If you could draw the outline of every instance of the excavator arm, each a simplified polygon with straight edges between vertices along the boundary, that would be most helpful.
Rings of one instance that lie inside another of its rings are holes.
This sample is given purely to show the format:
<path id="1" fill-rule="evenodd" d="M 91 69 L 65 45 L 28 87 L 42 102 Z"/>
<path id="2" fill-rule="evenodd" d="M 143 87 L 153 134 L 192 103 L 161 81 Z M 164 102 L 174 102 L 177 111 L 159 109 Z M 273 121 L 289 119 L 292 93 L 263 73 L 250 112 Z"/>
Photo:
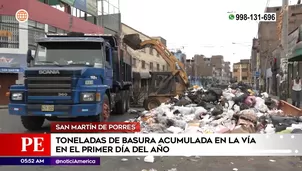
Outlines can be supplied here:
<path id="1" fill-rule="evenodd" d="M 184 64 L 179 61 L 166 47 L 160 40 L 154 39 L 142 41 L 139 36 L 139 34 L 127 34 L 129 35 L 125 35 L 123 39 L 123 42 L 134 50 L 142 49 L 146 47 L 151 47 L 155 49 L 163 58 L 168 64 L 172 73 L 173 76 L 179 74 L 180 77 L 185 85 L 186 86 L 190 85 L 189 84 L 188 77 L 185 71 Z"/>

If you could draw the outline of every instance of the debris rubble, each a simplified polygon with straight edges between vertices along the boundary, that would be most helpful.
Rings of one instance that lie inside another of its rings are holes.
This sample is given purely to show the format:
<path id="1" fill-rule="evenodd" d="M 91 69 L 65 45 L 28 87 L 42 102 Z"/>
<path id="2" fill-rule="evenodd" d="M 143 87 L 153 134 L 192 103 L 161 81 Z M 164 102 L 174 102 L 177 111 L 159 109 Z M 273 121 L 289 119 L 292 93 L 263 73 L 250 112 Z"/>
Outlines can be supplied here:
<path id="1" fill-rule="evenodd" d="M 271 97 L 266 93 L 257 94 L 247 85 L 243 83 L 235 83 L 223 90 L 222 88 L 213 86 L 207 89 L 203 88 L 202 87 L 188 90 L 184 95 L 172 98 L 158 107 L 149 111 L 139 112 L 138 116 L 134 119 L 129 120 L 129 122 L 141 122 L 141 133 L 172 133 L 176 134 L 185 133 L 199 133 L 203 134 L 214 133 L 260 133 L 264 134 L 281 133 L 302 133 L 302 116 L 292 116 L 279 109 L 279 101 Z"/>

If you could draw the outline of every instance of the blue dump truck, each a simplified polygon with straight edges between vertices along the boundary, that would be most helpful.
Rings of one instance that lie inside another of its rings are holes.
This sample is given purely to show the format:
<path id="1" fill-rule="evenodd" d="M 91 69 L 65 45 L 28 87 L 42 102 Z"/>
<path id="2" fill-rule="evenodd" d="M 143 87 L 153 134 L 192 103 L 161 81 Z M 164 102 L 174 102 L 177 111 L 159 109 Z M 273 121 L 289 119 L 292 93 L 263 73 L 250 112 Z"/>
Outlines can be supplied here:
<path id="1" fill-rule="evenodd" d="M 11 85 L 10 92 L 9 114 L 20 116 L 23 126 L 28 130 L 40 130 L 46 118 L 48 121 L 107 121 L 111 113 L 118 114 L 125 114 L 129 107 L 130 91 L 132 84 L 132 77 L 131 56 L 126 60 L 123 51 L 119 47 L 118 39 L 112 35 L 95 35 L 79 33 L 70 33 L 59 35 L 48 35 L 38 40 L 34 56 L 31 53 L 30 49 L 27 54 L 27 62 L 29 67 L 24 72 L 24 85 Z"/>

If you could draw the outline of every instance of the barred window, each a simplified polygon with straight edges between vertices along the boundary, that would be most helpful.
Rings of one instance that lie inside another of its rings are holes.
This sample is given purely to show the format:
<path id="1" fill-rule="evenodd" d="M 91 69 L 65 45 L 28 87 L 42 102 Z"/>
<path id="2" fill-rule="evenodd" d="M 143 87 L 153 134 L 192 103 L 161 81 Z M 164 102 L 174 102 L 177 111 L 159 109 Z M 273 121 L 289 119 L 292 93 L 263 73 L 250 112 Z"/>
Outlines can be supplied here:
<path id="1" fill-rule="evenodd" d="M 48 32 L 51 33 L 57 33 L 57 28 L 52 26 L 48 25 Z"/>
<path id="2" fill-rule="evenodd" d="M 15 16 L 0 16 L 0 32 L 1 30 L 0 39 L 0 48 L 19 48 L 19 23 L 16 21 Z"/>
<path id="3" fill-rule="evenodd" d="M 43 30 L 38 28 L 30 27 L 29 25 L 28 30 L 28 43 L 29 49 L 35 49 L 36 45 L 36 43 L 37 39 L 38 39 L 45 36 L 44 28 Z"/>

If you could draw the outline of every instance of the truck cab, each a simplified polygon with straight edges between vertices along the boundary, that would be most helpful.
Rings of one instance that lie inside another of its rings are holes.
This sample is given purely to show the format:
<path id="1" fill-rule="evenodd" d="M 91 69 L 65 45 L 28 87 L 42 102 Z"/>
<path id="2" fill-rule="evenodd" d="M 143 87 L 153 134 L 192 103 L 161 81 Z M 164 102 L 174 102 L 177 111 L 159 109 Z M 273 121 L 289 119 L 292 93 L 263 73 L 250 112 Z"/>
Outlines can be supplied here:
<path id="1" fill-rule="evenodd" d="M 131 82 L 131 65 L 124 63 L 123 58 L 119 55 L 118 50 L 117 40 L 114 36 L 108 35 L 86 35 L 82 33 L 72 33 L 65 35 L 49 35 L 38 40 L 34 56 L 29 50 L 27 56 L 28 67 L 24 72 L 24 85 L 12 85 L 10 88 L 10 93 L 9 114 L 20 116 L 23 126 L 29 130 L 37 130 L 41 128 L 45 120 L 54 121 L 68 120 L 85 121 L 108 121 L 110 114 L 115 113 L 122 114 L 126 112 L 129 107 L 129 101 Z"/>

